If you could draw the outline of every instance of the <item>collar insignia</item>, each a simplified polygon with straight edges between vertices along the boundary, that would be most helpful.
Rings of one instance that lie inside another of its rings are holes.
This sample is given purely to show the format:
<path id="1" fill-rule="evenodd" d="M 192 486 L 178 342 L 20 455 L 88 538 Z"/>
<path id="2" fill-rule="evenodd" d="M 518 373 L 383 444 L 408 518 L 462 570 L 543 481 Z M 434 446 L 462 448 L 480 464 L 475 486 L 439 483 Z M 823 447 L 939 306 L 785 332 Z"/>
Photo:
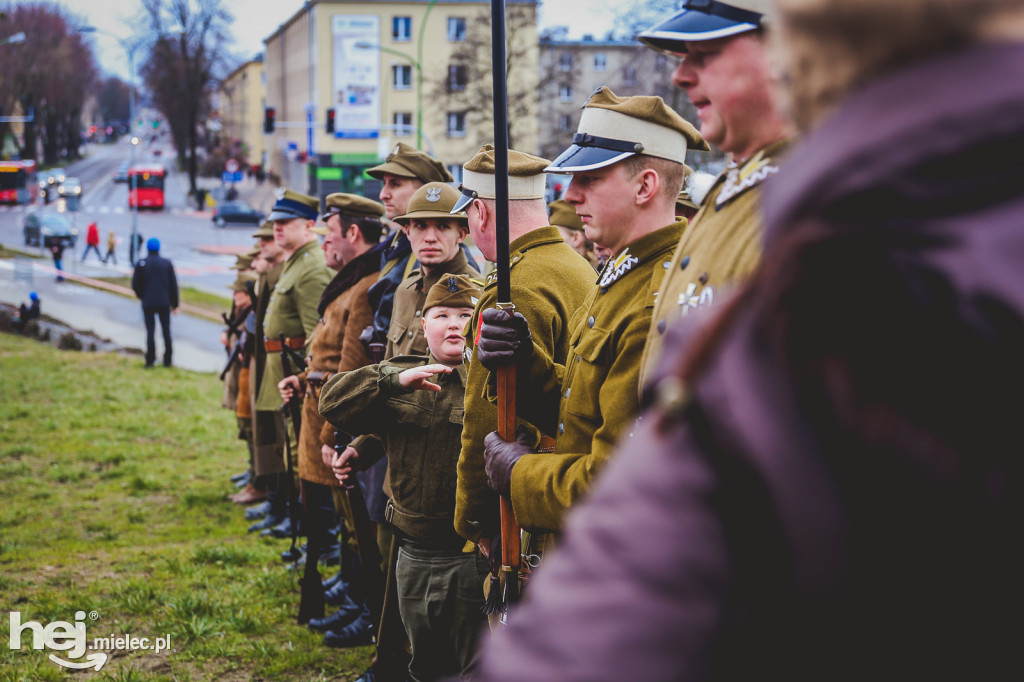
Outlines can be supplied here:
<path id="1" fill-rule="evenodd" d="M 605 288 L 609 286 L 631 270 L 633 266 L 639 263 L 639 259 L 629 254 L 628 247 L 617 257 L 608 263 L 603 271 L 598 283 L 601 288 Z"/>
<path id="2" fill-rule="evenodd" d="M 735 197 L 747 190 L 758 185 L 770 176 L 778 172 L 778 166 L 771 164 L 770 159 L 765 159 L 763 150 L 742 165 L 742 167 L 733 161 L 728 165 L 724 182 L 721 190 L 716 198 L 716 210 L 721 208 L 725 204 Z"/>
<path id="3" fill-rule="evenodd" d="M 426 196 L 426 200 L 430 202 L 436 202 L 440 200 L 441 196 L 441 187 L 428 189 Z"/>

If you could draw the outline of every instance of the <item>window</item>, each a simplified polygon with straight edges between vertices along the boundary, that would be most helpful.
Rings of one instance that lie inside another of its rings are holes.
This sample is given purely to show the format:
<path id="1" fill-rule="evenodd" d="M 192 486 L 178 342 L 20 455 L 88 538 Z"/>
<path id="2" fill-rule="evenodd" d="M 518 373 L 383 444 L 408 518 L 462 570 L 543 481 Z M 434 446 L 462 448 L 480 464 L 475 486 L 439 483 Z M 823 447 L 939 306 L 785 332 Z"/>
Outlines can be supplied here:
<path id="1" fill-rule="evenodd" d="M 392 65 L 393 81 L 393 89 L 411 89 L 412 73 L 412 67 L 409 65 Z"/>
<path id="2" fill-rule="evenodd" d="M 463 137 L 466 133 L 466 116 L 464 112 L 449 112 L 447 115 L 447 133 L 449 137 Z"/>
<path id="3" fill-rule="evenodd" d="M 625 85 L 635 85 L 637 81 L 637 72 L 635 68 L 624 68 L 624 74 L 623 79 Z"/>
<path id="4" fill-rule="evenodd" d="M 450 65 L 448 76 L 448 88 L 450 92 L 465 90 L 468 80 L 468 67 L 465 65 Z"/>
<path id="5" fill-rule="evenodd" d="M 393 17 L 392 28 L 392 40 L 402 42 L 411 40 L 411 33 L 412 29 L 411 22 L 411 17 L 405 16 L 398 16 Z"/>
<path id="6" fill-rule="evenodd" d="M 561 71 L 571 71 L 573 67 L 574 63 L 574 55 L 570 53 L 561 53 L 559 60 L 559 67 Z"/>
<path id="7" fill-rule="evenodd" d="M 396 112 L 393 114 L 394 136 L 408 136 L 412 134 L 413 130 L 412 125 L 413 118 L 411 112 Z"/>
<path id="8" fill-rule="evenodd" d="M 465 17 L 448 17 L 448 40 L 452 42 L 460 42 L 466 40 L 466 35 L 467 29 Z"/>
<path id="9" fill-rule="evenodd" d="M 560 101 L 567 102 L 571 102 L 573 99 L 573 87 L 570 85 L 561 85 L 559 89 L 559 97 Z"/>
<path id="10" fill-rule="evenodd" d="M 604 53 L 595 53 L 594 58 L 593 67 L 594 71 L 605 71 L 607 68 L 607 55 Z"/>
<path id="11" fill-rule="evenodd" d="M 558 129 L 561 131 L 567 131 L 571 130 L 572 122 L 571 116 L 562 114 L 559 117 Z"/>

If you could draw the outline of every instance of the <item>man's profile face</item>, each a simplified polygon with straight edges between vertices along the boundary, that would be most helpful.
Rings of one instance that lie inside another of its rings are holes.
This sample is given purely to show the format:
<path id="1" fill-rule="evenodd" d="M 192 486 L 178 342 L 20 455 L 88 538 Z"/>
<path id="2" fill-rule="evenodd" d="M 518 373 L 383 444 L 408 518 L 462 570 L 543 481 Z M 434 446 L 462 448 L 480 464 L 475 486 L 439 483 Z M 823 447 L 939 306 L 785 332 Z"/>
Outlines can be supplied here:
<path id="1" fill-rule="evenodd" d="M 338 270 L 346 263 L 341 243 L 345 240 L 342 234 L 341 219 L 339 215 L 333 214 L 327 218 L 326 222 L 327 232 L 322 246 L 325 256 L 325 261 L 328 268 Z"/>
<path id="2" fill-rule="evenodd" d="M 634 192 L 631 181 L 622 162 L 601 168 L 574 173 L 563 199 L 572 205 L 583 223 L 585 236 L 596 244 L 603 245 L 617 251 L 625 245 L 624 240 L 636 206 L 633 200 Z"/>
<path id="3" fill-rule="evenodd" d="M 684 90 L 697 111 L 703 137 L 724 151 L 745 159 L 764 144 L 762 128 L 775 120 L 774 113 L 776 107 L 764 41 L 757 33 L 749 32 L 732 37 L 703 41 L 686 41 L 687 52 L 680 54 L 681 61 L 673 73 L 673 84 Z"/>
<path id="4" fill-rule="evenodd" d="M 260 237 L 260 256 L 265 260 L 267 265 L 279 262 L 280 258 L 283 254 L 283 249 L 277 243 L 274 236 Z"/>
<path id="5" fill-rule="evenodd" d="M 382 177 L 383 185 L 379 194 L 379 200 L 384 204 L 386 217 L 390 220 L 397 216 L 406 214 L 411 197 L 424 183 L 417 179 L 403 177 L 383 172 Z"/>
<path id="6" fill-rule="evenodd" d="M 292 252 L 307 242 L 310 233 L 309 228 L 313 222 L 307 219 L 298 217 L 290 219 L 274 221 L 274 238 L 278 245 L 286 252 Z"/>
<path id="7" fill-rule="evenodd" d="M 455 257 L 459 250 L 459 246 L 464 239 L 465 233 L 462 222 L 454 218 L 427 218 L 423 219 L 411 219 L 404 229 L 410 241 L 413 254 L 420 264 L 427 267 L 440 265 L 446 263 Z"/>

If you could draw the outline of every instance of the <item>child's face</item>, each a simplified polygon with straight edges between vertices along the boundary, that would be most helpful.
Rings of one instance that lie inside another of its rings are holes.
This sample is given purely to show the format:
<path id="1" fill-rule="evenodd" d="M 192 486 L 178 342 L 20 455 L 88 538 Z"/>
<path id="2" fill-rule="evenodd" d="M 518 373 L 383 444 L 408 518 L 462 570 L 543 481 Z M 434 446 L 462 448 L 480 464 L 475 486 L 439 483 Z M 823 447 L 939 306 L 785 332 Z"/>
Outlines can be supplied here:
<path id="1" fill-rule="evenodd" d="M 461 364 L 463 359 L 462 355 L 465 344 L 463 332 L 473 313 L 473 308 L 459 308 L 440 306 L 434 306 L 428 310 L 422 319 L 424 334 L 431 352 L 439 362 L 451 366 Z"/>

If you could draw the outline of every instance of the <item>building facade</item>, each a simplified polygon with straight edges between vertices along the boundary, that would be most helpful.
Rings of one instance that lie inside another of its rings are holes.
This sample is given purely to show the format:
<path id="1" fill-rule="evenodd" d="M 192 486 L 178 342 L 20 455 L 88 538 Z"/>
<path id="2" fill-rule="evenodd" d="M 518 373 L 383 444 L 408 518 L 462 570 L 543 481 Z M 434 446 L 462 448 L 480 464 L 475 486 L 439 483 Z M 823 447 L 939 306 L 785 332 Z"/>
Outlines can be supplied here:
<path id="1" fill-rule="evenodd" d="M 251 165 L 266 165 L 263 126 L 265 99 L 264 67 L 263 56 L 258 57 L 243 64 L 237 68 L 222 81 L 218 89 L 219 102 L 218 109 L 221 125 L 221 135 L 231 146 L 234 157 Z"/>
<path id="2" fill-rule="evenodd" d="M 266 78 L 265 106 L 275 109 L 275 131 L 264 136 L 268 170 L 288 186 L 322 195 L 338 190 L 375 196 L 374 180 L 364 176 L 361 170 L 382 160 L 399 140 L 425 149 L 457 173 L 480 145 L 493 140 L 493 125 L 484 105 L 461 96 L 463 92 L 476 92 L 485 85 L 479 77 L 479 47 L 487 45 L 487 73 L 490 69 L 490 36 L 481 29 L 489 24 L 490 4 L 484 0 L 311 0 L 265 40 L 264 63 Z M 509 70 L 509 101 L 514 93 L 531 92 L 535 102 L 532 116 L 516 116 L 516 147 L 534 153 L 539 147 L 538 78 L 537 0 L 513 0 L 508 3 L 509 16 L 518 18 L 519 31 L 509 33 L 510 53 L 520 60 L 519 68 Z M 334 131 L 328 133 L 328 109 L 334 109 Z"/>

